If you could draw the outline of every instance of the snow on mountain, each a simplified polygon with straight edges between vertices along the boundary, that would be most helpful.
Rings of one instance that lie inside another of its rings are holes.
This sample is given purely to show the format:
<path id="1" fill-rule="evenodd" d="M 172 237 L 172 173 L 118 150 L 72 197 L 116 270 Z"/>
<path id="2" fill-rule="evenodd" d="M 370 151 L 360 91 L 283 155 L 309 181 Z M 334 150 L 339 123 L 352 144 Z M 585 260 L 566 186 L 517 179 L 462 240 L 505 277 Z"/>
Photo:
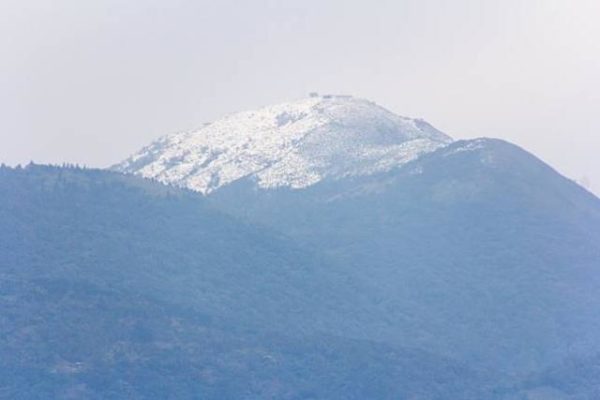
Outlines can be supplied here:
<path id="1" fill-rule="evenodd" d="M 167 135 L 154 142 L 118 165 L 114 169 L 187 188 L 206 194 L 242 178 L 250 177 L 262 188 L 288 187 L 293 188 L 304 188 L 327 178 L 336 179 L 385 171 L 403 164 L 449 143 L 453 140 L 422 120 L 398 116 L 370 101 L 349 96 L 326 96 L 310 96 L 301 100 L 233 114 L 206 125 L 197 131 Z"/>

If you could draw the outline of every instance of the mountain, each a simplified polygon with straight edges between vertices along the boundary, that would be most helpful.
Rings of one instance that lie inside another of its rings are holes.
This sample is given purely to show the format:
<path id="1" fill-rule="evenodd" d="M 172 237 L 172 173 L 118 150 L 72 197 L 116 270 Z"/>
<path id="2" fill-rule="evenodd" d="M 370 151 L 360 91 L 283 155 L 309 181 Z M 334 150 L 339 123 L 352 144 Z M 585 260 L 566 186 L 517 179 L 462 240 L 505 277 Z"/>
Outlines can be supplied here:
<path id="1" fill-rule="evenodd" d="M 521 375 L 553 366 L 568 358 L 600 353 L 600 321 L 597 317 L 600 301 L 600 200 L 518 146 L 496 139 L 454 141 L 425 122 L 398 117 L 365 100 L 335 97 L 318 97 L 227 117 L 193 134 L 167 136 L 116 168 L 201 192 L 216 207 L 236 217 L 274 229 L 342 266 L 349 280 L 362 284 L 355 300 L 371 314 L 373 323 L 345 329 L 346 336 L 424 349 L 480 367 Z M 313 129 L 305 125 L 324 114 L 323 126 Z M 307 132 L 282 145 L 291 132 Z M 280 115 L 297 115 L 286 119 Z"/>
<path id="2" fill-rule="evenodd" d="M 454 141 L 423 121 L 399 117 L 370 102 L 343 96 L 322 96 L 227 117 L 193 133 L 168 136 L 115 167 L 120 172 L 30 165 L 25 168 L 0 169 L 0 398 L 21 399 L 51 398 L 360 399 L 473 399 L 508 400 L 596 398 L 599 386 L 594 374 L 600 354 L 600 200 L 520 147 L 497 139 Z"/>
<path id="3" fill-rule="evenodd" d="M 297 101 L 231 115 L 206 125 L 198 131 L 165 136 L 114 167 L 117 171 L 133 173 L 207 194 L 243 178 L 252 178 L 260 188 L 275 188 L 279 187 L 304 188 L 326 179 L 337 179 L 349 176 L 362 176 L 388 170 L 448 143 L 451 139 L 422 120 L 400 117 L 369 101 L 346 96 L 317 96 Z"/>
<path id="4" fill-rule="evenodd" d="M 389 325 L 376 333 L 376 339 L 388 343 L 399 342 L 461 359 L 472 364 L 514 373 L 530 372 L 559 362 L 568 356 L 600 353 L 600 321 L 597 316 L 600 297 L 600 200 L 559 174 L 527 152 L 506 142 L 484 139 L 456 142 L 386 173 L 315 185 L 303 190 L 255 190 L 250 183 L 240 182 L 208 196 L 210 201 L 228 212 L 284 232 L 298 242 L 322 252 L 346 267 L 350 276 L 369 285 L 362 295 L 379 303 L 379 314 Z"/>
<path id="5" fill-rule="evenodd" d="M 479 399 L 491 394 L 492 377 L 457 361 L 425 351 L 345 336 L 345 329 L 357 325 L 372 325 L 355 294 L 363 290 L 339 266 L 267 229 L 245 223 L 217 211 L 200 195 L 130 176 L 105 171 L 30 165 L 25 168 L 0 168 L 0 382 L 0 399 L 149 399 L 153 398 L 204 399 L 362 399 L 366 398 Z"/>

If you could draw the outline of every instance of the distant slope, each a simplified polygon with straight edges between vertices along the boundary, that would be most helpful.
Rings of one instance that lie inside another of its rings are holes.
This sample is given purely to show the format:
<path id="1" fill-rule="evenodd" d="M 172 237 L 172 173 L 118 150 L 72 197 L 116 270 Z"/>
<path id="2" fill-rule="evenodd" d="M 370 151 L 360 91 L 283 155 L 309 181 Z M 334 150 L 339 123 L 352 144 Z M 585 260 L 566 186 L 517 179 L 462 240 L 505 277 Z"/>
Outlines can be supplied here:
<path id="1" fill-rule="evenodd" d="M 363 341 L 354 341 L 336 337 L 314 335 L 301 338 L 248 328 L 134 294 L 69 281 L 36 279 L 13 281 L 3 279 L 0 284 L 3 295 L 0 301 L 0 398 L 15 400 L 28 399 L 226 399 L 381 399 L 418 398 L 442 400 L 452 398 L 479 400 L 489 392 L 490 379 L 450 360 L 417 351 L 410 351 Z"/>
<path id="2" fill-rule="evenodd" d="M 332 320 L 333 326 L 337 317 L 327 306 L 344 307 L 336 297 L 344 292 L 351 293 L 351 288 L 338 285 L 339 291 L 329 290 L 339 281 L 334 268 L 316 254 L 305 251 L 282 236 L 251 224 L 239 222 L 212 207 L 198 195 L 134 177 L 97 170 L 83 170 L 38 166 L 19 170 L 3 169 L 0 173 L 0 221 L 0 259 L 4 273 L 41 279 L 72 279 L 76 282 L 85 282 L 109 289 L 123 289 L 151 296 L 159 300 L 217 313 L 253 325 L 269 325 L 273 328 L 289 328 L 288 323 L 302 315 L 314 320 L 313 330 L 321 322 Z M 315 315 L 316 310 L 322 310 L 325 315 Z"/>
<path id="3" fill-rule="evenodd" d="M 239 222 L 212 209 L 199 196 L 132 177 L 107 172 L 37 166 L 20 169 L 0 168 L 0 399 L 103 399 L 107 398 L 140 399 L 163 398 L 192 399 L 362 399 L 366 398 L 479 399 L 488 392 L 489 378 L 451 360 L 419 351 L 326 335 L 321 330 L 341 332 L 365 319 L 355 300 L 357 288 L 332 265 L 264 229 Z"/>
<path id="4" fill-rule="evenodd" d="M 389 343 L 399 342 L 449 355 L 492 368 L 516 372 L 530 371 L 559 362 L 563 357 L 600 352 L 600 322 L 597 311 L 600 307 L 600 200 L 520 148 L 499 140 L 482 139 L 456 142 L 389 172 L 322 183 L 300 190 L 256 190 L 251 182 L 239 182 L 212 193 L 208 198 L 230 213 L 277 229 L 347 265 L 350 276 L 371 286 L 362 295 L 378 304 L 378 315 L 389 324 L 372 336 Z"/>

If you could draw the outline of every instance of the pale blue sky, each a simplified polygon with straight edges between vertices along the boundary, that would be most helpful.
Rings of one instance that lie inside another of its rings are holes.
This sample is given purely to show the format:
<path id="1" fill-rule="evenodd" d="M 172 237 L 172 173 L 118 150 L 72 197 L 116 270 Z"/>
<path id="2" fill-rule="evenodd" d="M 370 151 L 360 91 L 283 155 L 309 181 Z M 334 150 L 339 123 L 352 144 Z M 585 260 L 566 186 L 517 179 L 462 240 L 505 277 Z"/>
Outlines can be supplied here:
<path id="1" fill-rule="evenodd" d="M 193 1 L 189 0 L 3 0 L 0 4 L 0 161 L 10 164 L 34 162 L 72 162 L 101 167 L 115 163 L 162 134 L 195 128 L 226 113 L 302 97 L 311 91 L 342 93 L 369 98 L 401 115 L 421 117 L 456 138 L 487 136 L 508 139 L 530 150 L 568 176 L 578 180 L 587 177 L 596 193 L 600 191 L 600 2 L 596 0 L 456 0 L 452 1 L 248 0 Z"/>

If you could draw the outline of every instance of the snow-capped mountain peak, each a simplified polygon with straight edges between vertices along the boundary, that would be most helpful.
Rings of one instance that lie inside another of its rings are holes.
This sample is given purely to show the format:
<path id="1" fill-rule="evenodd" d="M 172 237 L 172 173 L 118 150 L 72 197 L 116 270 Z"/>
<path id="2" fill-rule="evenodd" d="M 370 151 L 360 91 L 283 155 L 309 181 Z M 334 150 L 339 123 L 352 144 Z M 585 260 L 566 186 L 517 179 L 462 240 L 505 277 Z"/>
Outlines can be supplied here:
<path id="1" fill-rule="evenodd" d="M 314 95 L 309 98 L 229 115 L 192 132 L 171 134 L 161 138 L 113 168 L 119 171 L 136 174 L 197 191 L 206 194 L 242 178 L 254 178 L 260 188 L 288 187 L 303 188 L 325 179 L 336 179 L 385 171 L 403 164 L 449 143 L 452 139 L 422 120 L 398 116 L 370 101 L 349 96 Z"/>

